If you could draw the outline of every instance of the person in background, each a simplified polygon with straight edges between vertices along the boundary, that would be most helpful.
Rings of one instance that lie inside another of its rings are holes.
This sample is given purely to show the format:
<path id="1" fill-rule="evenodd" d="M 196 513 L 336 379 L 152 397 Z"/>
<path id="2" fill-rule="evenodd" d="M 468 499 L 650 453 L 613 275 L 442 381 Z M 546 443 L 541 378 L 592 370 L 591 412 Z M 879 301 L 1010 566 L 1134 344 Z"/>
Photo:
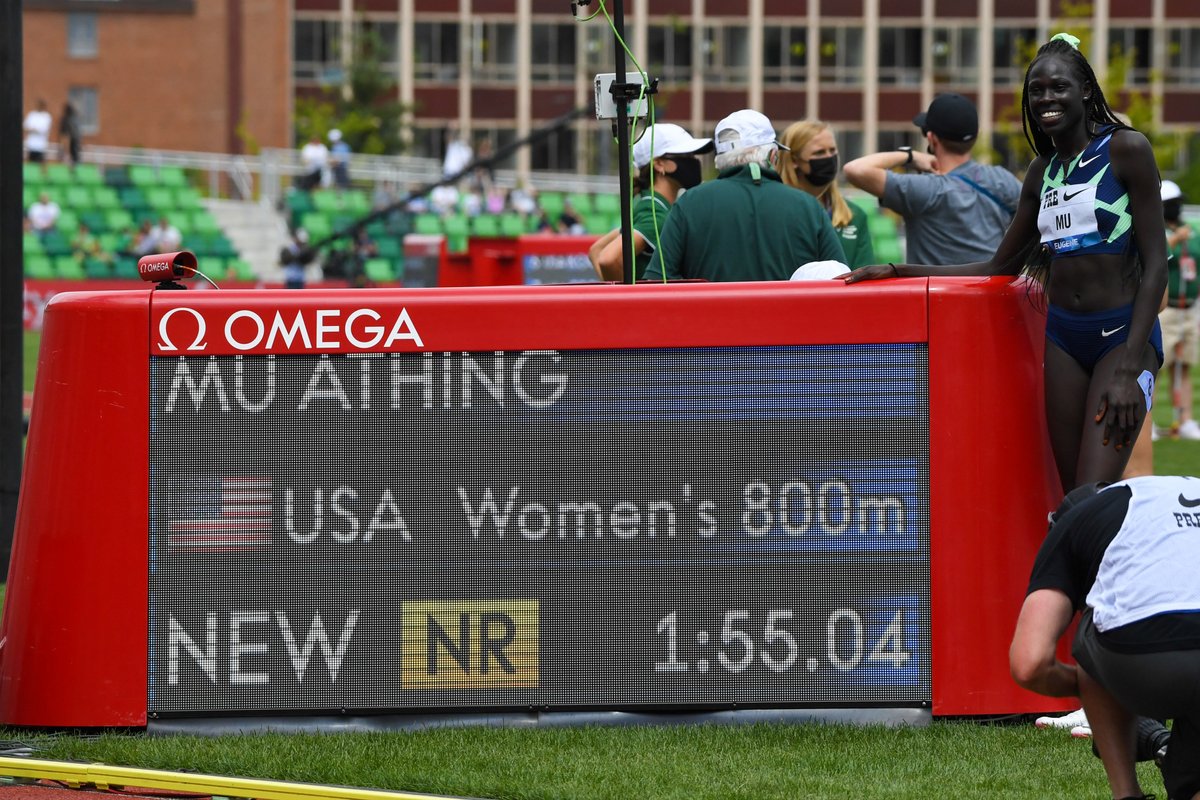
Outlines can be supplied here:
<path id="1" fill-rule="evenodd" d="M 41 192 L 35 202 L 31 204 L 26 214 L 32 230 L 39 238 L 44 239 L 50 231 L 54 229 L 61 214 L 61 209 L 50 197 L 47 192 Z"/>
<path id="2" fill-rule="evenodd" d="M 342 132 L 335 128 L 328 132 L 328 138 L 330 142 L 329 153 L 329 161 L 334 185 L 343 190 L 350 188 L 349 164 L 352 150 L 349 145 L 344 139 Z"/>
<path id="3" fill-rule="evenodd" d="M 305 288 L 307 246 L 309 239 L 309 235 L 305 228 L 297 228 L 293 233 L 291 239 L 281 250 L 280 259 L 286 289 L 301 289 Z"/>
<path id="4" fill-rule="evenodd" d="M 459 176 L 472 161 L 475 156 L 471 147 L 463 138 L 457 122 L 450 122 L 446 129 L 447 143 L 443 163 L 443 178 L 449 178 Z"/>
<path id="5" fill-rule="evenodd" d="M 59 155 L 60 161 L 69 161 L 72 171 L 79 162 L 81 154 L 81 136 L 79 116 L 72 102 L 68 101 L 64 105 L 59 126 Z"/>
<path id="6" fill-rule="evenodd" d="M 1183 193 L 1175 182 L 1167 180 L 1162 182 L 1161 191 L 1168 246 L 1171 257 L 1168 263 L 1168 289 L 1166 305 L 1158 316 L 1162 327 L 1164 353 L 1170 369 L 1171 393 L 1174 408 L 1173 421 L 1169 434 L 1185 440 L 1200 440 L 1200 426 L 1193 417 L 1193 401 L 1190 370 L 1200 352 L 1196 341 L 1200 333 L 1200 307 L 1196 303 L 1200 290 L 1200 282 L 1197 278 L 1196 260 L 1190 249 L 1196 245 L 1190 242 L 1192 228 L 1182 217 Z"/>
<path id="7" fill-rule="evenodd" d="M 743 108 L 718 122 L 714 135 L 718 179 L 695 186 L 677 200 L 661 233 L 662 258 L 652 258 L 646 274 L 647 279 L 700 278 L 713 281 L 788 280 L 797 268 L 812 261 L 845 261 L 845 255 L 829 217 L 814 197 L 784 185 L 776 169 L 780 150 L 771 121 L 758 111 Z"/>
<path id="8" fill-rule="evenodd" d="M 584 230 L 583 221 L 569 200 L 564 200 L 562 209 L 555 223 L 555 231 L 562 234 L 582 234 Z"/>
<path id="9" fill-rule="evenodd" d="M 166 253 L 178 251 L 182 244 L 182 237 L 179 229 L 172 225 L 166 215 L 162 215 L 152 232 L 155 247 L 157 252 Z"/>
<path id="10" fill-rule="evenodd" d="M 680 192 L 698 185 L 701 181 L 700 154 L 713 151 L 712 138 L 696 139 L 682 127 L 668 123 L 658 123 L 645 131 L 633 146 L 632 154 L 637 173 L 634 177 L 633 190 L 636 194 L 632 207 L 632 246 L 638 279 L 644 278 L 650 260 L 658 250 L 659 235 Z M 598 276 L 604 280 L 623 281 L 623 243 L 620 227 L 598 238 L 589 249 L 588 256 Z"/>
<path id="11" fill-rule="evenodd" d="M 975 105 L 959 94 L 941 94 L 933 100 L 927 111 L 917 115 L 912 122 L 922 130 L 928 152 L 905 148 L 868 155 L 847 163 L 844 170 L 849 183 L 879 198 L 880 205 L 898 213 L 905 219 L 906 257 L 909 264 L 948 265 L 986 261 L 994 255 L 1014 215 L 1022 185 L 1007 169 L 976 163 L 970 155 L 978 135 L 978 116 Z M 915 170 L 916 174 L 897 173 L 891 170 L 904 167 Z"/>
<path id="12" fill-rule="evenodd" d="M 297 181 L 299 188 L 305 191 L 311 191 L 321 185 L 324 179 L 324 174 L 329 162 L 329 150 L 317 134 L 313 133 L 309 140 L 301 149 L 300 156 L 303 172 Z"/>
<path id="13" fill-rule="evenodd" d="M 876 263 L 866 213 L 858 206 L 846 202 L 837 185 L 839 162 L 838 150 L 830 125 L 816 120 L 805 120 L 791 124 L 781 136 L 781 142 L 787 149 L 780 152 L 780 175 L 785 184 L 804 191 L 816 198 L 830 217 L 846 255 L 848 267 L 854 268 Z"/>
<path id="14" fill-rule="evenodd" d="M 52 119 L 44 99 L 39 99 L 34 110 L 30 111 L 23 120 L 24 143 L 27 161 L 44 165 L 52 127 Z"/>

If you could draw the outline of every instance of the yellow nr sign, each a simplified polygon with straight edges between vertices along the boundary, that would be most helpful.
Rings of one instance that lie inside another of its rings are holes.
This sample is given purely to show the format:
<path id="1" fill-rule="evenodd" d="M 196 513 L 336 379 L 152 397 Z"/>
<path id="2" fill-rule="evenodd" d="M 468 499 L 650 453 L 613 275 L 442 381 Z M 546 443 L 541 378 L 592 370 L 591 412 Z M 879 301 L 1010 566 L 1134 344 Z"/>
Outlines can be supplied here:
<path id="1" fill-rule="evenodd" d="M 403 604 L 402 686 L 407 689 L 537 688 L 539 677 L 539 609 L 538 600 L 411 601 Z"/>

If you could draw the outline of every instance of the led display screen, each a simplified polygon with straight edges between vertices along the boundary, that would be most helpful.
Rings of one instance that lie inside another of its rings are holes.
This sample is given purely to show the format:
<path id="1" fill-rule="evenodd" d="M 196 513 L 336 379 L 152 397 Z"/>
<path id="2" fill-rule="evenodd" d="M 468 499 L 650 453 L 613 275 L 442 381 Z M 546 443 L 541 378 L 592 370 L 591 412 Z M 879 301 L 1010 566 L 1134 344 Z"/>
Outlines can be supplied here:
<path id="1" fill-rule="evenodd" d="M 930 701 L 928 370 L 925 344 L 820 346 L 151 357 L 149 664 L 148 711 L 155 715 L 336 711 L 916 705 Z"/>

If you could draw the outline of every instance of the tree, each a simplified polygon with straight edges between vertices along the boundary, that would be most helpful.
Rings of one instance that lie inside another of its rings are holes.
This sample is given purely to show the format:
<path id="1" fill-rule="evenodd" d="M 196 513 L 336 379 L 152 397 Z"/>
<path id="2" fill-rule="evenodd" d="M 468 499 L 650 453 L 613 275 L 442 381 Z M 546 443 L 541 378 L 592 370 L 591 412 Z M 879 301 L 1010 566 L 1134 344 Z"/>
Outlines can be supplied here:
<path id="1" fill-rule="evenodd" d="M 383 62 L 386 50 L 377 31 L 360 24 L 355 28 L 346 84 L 349 91 L 343 94 L 342 87 L 323 89 L 318 96 L 298 99 L 296 103 L 295 130 L 297 141 L 306 141 L 314 134 L 323 139 L 331 128 L 338 128 L 354 152 L 373 154 L 397 154 L 405 149 L 404 127 L 409 124 L 410 109 L 395 99 L 396 86 Z"/>

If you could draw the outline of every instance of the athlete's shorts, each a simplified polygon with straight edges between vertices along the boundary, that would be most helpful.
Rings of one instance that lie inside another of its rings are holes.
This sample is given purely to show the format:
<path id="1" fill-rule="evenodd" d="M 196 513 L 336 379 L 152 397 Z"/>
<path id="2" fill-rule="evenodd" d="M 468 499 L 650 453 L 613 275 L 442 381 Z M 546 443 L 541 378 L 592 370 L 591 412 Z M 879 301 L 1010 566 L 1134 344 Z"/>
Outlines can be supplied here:
<path id="1" fill-rule="evenodd" d="M 1190 365 L 1196 363 L 1200 354 L 1198 343 L 1200 336 L 1200 304 L 1194 304 L 1190 307 L 1182 308 L 1170 306 L 1161 311 L 1159 317 L 1162 329 L 1163 347 L 1168 363 L 1173 363 L 1177 360 L 1175 354 L 1176 346 L 1182 344 L 1181 363 Z"/>
<path id="2" fill-rule="evenodd" d="M 1169 798 L 1191 798 L 1200 788 L 1200 679 L 1200 650 L 1184 650 L 1144 653 L 1117 652 L 1104 646 L 1093 623 L 1091 609 L 1086 609 L 1080 621 L 1071 651 L 1080 666 L 1115 697 L 1126 709 L 1140 716 L 1172 720 L 1172 730 L 1162 771 Z"/>
<path id="3" fill-rule="evenodd" d="M 1048 306 L 1046 338 L 1076 360 L 1090 375 L 1096 364 L 1110 351 L 1127 340 L 1129 327 L 1132 317 L 1132 304 L 1100 312 L 1088 313 L 1071 312 L 1052 304 Z M 1161 326 L 1156 318 L 1148 341 L 1155 348 L 1160 368 L 1164 361 L 1163 341 Z"/>

